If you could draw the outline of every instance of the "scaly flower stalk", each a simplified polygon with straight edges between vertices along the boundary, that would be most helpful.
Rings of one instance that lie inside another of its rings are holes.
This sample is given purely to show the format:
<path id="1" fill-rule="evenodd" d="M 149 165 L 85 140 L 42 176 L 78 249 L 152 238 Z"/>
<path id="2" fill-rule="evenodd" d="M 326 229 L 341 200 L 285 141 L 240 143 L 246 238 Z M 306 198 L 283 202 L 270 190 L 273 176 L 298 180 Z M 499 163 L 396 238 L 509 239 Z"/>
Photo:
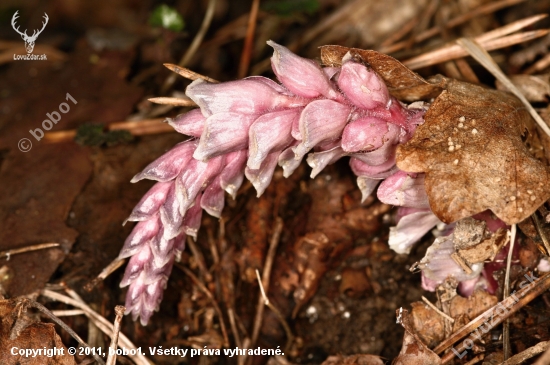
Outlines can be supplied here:
<path id="1" fill-rule="evenodd" d="M 194 138 L 179 144 L 150 164 L 131 180 L 151 179 L 158 181 L 135 207 L 128 220 L 138 222 L 124 244 L 120 258 L 131 257 L 121 286 L 129 286 L 126 303 L 127 312 L 145 325 L 158 307 L 174 261 L 182 252 L 187 234 L 196 239 L 203 209 L 212 216 L 219 217 L 224 206 L 225 191 L 234 198 L 245 177 L 251 182 L 260 196 L 268 186 L 277 165 L 283 168 L 285 177 L 291 175 L 306 155 L 314 177 L 326 167 L 344 156 L 348 156 L 364 201 L 383 179 L 377 195 L 383 202 L 415 209 L 428 217 L 422 227 L 409 227 L 417 235 L 405 239 L 397 234 L 401 251 L 405 251 L 438 221 L 429 210 L 422 175 L 400 172 L 395 165 L 395 152 L 397 145 L 410 139 L 417 125 L 422 124 L 425 107 L 416 103 L 408 107 L 390 95 L 384 82 L 373 70 L 349 54 L 344 57 L 341 67 L 320 67 L 316 62 L 299 57 L 284 47 L 270 41 L 269 45 L 273 47 L 272 68 L 281 84 L 263 77 L 251 77 L 241 80 L 215 84 L 199 79 L 188 85 L 186 93 L 200 108 L 167 121 L 176 131 Z"/>

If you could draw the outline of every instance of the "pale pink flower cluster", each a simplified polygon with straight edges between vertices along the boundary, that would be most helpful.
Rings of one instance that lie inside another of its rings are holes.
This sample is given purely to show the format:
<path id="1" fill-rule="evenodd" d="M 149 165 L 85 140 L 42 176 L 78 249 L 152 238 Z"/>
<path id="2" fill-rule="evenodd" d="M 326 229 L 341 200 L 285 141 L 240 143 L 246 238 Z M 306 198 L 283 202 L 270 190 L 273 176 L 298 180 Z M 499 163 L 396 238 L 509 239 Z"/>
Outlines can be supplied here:
<path id="1" fill-rule="evenodd" d="M 395 165 L 395 152 L 397 145 L 410 139 L 417 125 L 422 124 L 425 110 L 420 103 L 406 106 L 390 95 L 384 81 L 368 66 L 349 54 L 344 57 L 341 67 L 320 67 L 315 61 L 299 57 L 276 43 L 268 42 L 274 49 L 272 68 L 281 84 L 263 77 L 254 77 L 222 83 L 210 83 L 200 79 L 191 83 L 185 92 L 200 108 L 168 121 L 176 131 L 194 138 L 181 143 L 149 165 L 131 181 L 150 179 L 158 181 L 135 207 L 128 220 L 138 222 L 119 253 L 121 258 L 131 257 L 121 286 L 129 286 L 126 303 L 126 310 L 145 325 L 158 306 L 175 258 L 182 252 L 187 234 L 196 239 L 203 209 L 212 216 L 219 217 L 224 206 L 225 191 L 234 198 L 245 177 L 252 183 L 260 197 L 269 184 L 277 165 L 282 166 L 285 177 L 292 174 L 306 155 L 314 177 L 328 165 L 345 156 L 350 156 L 350 164 L 365 200 L 383 179 L 377 195 L 383 202 L 406 207 L 414 213 L 430 211 L 421 175 L 409 174 L 398 170 Z M 400 245 L 411 245 L 410 240 Z"/>

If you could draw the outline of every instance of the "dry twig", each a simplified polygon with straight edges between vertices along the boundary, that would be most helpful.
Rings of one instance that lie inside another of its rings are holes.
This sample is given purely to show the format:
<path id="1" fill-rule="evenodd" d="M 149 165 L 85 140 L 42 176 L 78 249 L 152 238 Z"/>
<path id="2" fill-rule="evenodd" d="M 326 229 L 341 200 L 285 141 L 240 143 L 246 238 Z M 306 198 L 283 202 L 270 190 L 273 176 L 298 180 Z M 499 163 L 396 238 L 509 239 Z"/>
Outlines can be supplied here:
<path id="1" fill-rule="evenodd" d="M 35 245 L 12 249 L 7 250 L 3 251 L 0 252 L 0 257 L 5 257 L 9 260 L 10 256 L 12 255 L 29 252 L 55 247 L 59 247 L 61 245 L 58 243 L 42 243 L 44 244 L 39 244 Z"/>
<path id="2" fill-rule="evenodd" d="M 115 307 L 116 316 L 113 327 L 113 334 L 111 338 L 111 343 L 109 347 L 110 351 L 109 350 L 109 355 L 107 359 L 106 365 L 116 365 L 116 352 L 118 344 L 118 340 L 120 331 L 120 327 L 123 316 L 126 308 L 120 305 Z"/>
<path id="3" fill-rule="evenodd" d="M 456 342 L 477 329 L 489 319 L 491 320 L 490 325 L 493 327 L 501 323 L 538 296 L 550 288 L 550 274 L 545 274 L 530 284 L 525 286 L 515 293 L 515 295 L 509 297 L 498 303 L 481 314 L 440 343 L 433 351 L 437 354 L 441 353 Z M 491 318 L 494 314 L 495 309 L 498 305 L 508 309 L 506 313 L 496 318 Z M 450 362 L 454 356 L 454 352 L 448 352 L 442 359 L 442 364 Z M 464 344 L 460 344 L 455 350 L 460 353 L 464 350 Z M 518 297 L 519 301 L 515 301 Z"/>
<path id="4" fill-rule="evenodd" d="M 534 109 L 526 98 L 512 82 L 505 75 L 494 61 L 487 51 L 474 41 L 466 38 L 461 38 L 456 42 L 462 47 L 475 59 L 494 75 L 497 79 L 503 83 L 505 87 L 517 97 L 525 106 L 528 111 L 539 126 L 549 137 L 550 135 L 550 129 L 540 116 Z"/>
<path id="5" fill-rule="evenodd" d="M 50 299 L 57 301 L 82 309 L 87 317 L 94 322 L 94 324 L 110 337 L 113 337 L 113 325 L 103 317 L 88 306 L 75 292 L 68 288 L 66 288 L 67 291 L 73 298 L 58 293 L 48 289 L 41 290 L 41 295 Z M 138 365 L 152 365 L 152 362 L 139 352 L 135 355 L 127 355 Z M 121 346 L 127 349 L 138 349 L 123 333 L 120 333 L 119 338 L 119 342 Z"/>
<path id="6" fill-rule="evenodd" d="M 505 361 L 500 365 L 516 365 L 521 364 L 525 361 L 537 355 L 550 348 L 550 341 L 544 341 L 546 342 L 541 342 L 536 345 L 529 348 L 523 351 L 522 352 L 511 357 L 506 361 Z M 546 362 L 542 362 L 544 354 L 538 361 L 535 365 L 544 365 L 549 363 L 550 359 L 546 359 Z"/>
<path id="7" fill-rule="evenodd" d="M 258 0 L 253 0 L 249 17 L 244 47 L 241 56 L 240 64 L 239 65 L 238 78 L 244 78 L 247 74 L 251 58 L 254 38 L 260 1 Z"/>

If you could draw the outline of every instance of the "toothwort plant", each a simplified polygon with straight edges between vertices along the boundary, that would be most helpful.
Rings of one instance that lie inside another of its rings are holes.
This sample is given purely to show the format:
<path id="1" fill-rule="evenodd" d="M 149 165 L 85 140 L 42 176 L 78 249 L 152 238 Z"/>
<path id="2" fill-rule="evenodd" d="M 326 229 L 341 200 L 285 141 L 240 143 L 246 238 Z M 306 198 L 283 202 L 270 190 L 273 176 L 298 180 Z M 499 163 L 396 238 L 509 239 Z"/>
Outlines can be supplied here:
<path id="1" fill-rule="evenodd" d="M 203 209 L 212 216 L 219 217 L 224 206 L 225 191 L 234 198 L 245 177 L 251 182 L 260 197 L 269 184 L 277 165 L 282 166 L 285 178 L 292 174 L 304 158 L 312 168 L 311 177 L 316 177 L 326 166 L 347 155 L 364 200 L 379 186 L 376 194 L 382 202 L 402 207 L 399 213 L 402 218 L 390 233 L 390 246 L 399 253 L 407 253 L 413 243 L 440 222 L 430 211 L 422 174 L 399 171 L 395 165 L 396 146 L 410 139 L 418 125 L 422 124 L 426 105 L 420 102 L 406 105 L 391 96 L 383 80 L 368 66 L 348 53 L 343 59 L 341 67 L 320 67 L 315 61 L 299 57 L 284 47 L 270 41 L 269 45 L 274 48 L 271 66 L 281 84 L 264 77 L 250 77 L 240 80 L 221 83 L 210 83 L 201 79 L 191 82 L 185 93 L 200 107 L 167 122 L 177 131 L 193 138 L 179 144 L 149 165 L 133 178 L 132 182 L 148 179 L 157 181 L 136 206 L 127 220 L 138 222 L 125 242 L 119 258 L 131 257 L 120 287 L 129 286 L 126 302 L 126 310 L 145 325 L 159 305 L 174 262 L 182 252 L 187 235 L 196 239 Z"/>

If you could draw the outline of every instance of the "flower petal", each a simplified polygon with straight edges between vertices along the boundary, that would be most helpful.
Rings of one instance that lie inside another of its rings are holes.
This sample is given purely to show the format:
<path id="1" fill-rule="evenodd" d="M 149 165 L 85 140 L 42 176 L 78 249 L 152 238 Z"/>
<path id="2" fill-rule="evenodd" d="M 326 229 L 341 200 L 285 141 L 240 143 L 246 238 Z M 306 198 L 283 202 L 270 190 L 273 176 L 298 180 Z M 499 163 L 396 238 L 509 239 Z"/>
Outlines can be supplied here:
<path id="1" fill-rule="evenodd" d="M 424 174 L 409 173 L 402 171 L 397 172 L 383 181 L 377 191 L 378 199 L 385 204 L 422 209 L 429 209 L 428 197 L 424 185 Z"/>
<path id="2" fill-rule="evenodd" d="M 200 202 L 203 194 L 198 194 L 193 205 L 187 210 L 184 218 L 182 224 L 185 233 L 190 236 L 196 241 L 197 237 L 198 231 L 201 225 L 202 211 L 203 211 Z"/>
<path id="3" fill-rule="evenodd" d="M 280 151 L 290 145 L 294 140 L 291 135 L 291 131 L 293 122 L 299 120 L 301 108 L 294 108 L 292 109 L 269 113 L 263 115 L 254 121 L 249 130 L 249 157 L 246 165 L 251 169 L 259 169 L 261 164 L 268 154 L 276 150 Z"/>
<path id="4" fill-rule="evenodd" d="M 138 252 L 142 247 L 145 244 L 157 235 L 161 226 L 160 225 L 160 221 L 158 216 L 154 216 L 147 220 L 138 222 L 135 226 L 130 234 L 126 239 L 124 245 L 119 254 L 118 258 L 126 258 L 132 256 Z"/>
<path id="5" fill-rule="evenodd" d="M 361 118 L 347 124 L 342 135 L 342 147 L 345 152 L 356 152 L 377 149 L 381 147 L 387 139 L 384 138 L 388 132 L 388 124 L 386 121 L 373 117 L 364 117 L 366 118 Z"/>
<path id="6" fill-rule="evenodd" d="M 339 138 L 348 120 L 352 108 L 332 100 L 323 99 L 313 101 L 306 106 L 300 116 L 300 131 L 302 138 L 301 143 L 294 148 L 295 158 L 300 159 L 312 148 L 322 142 L 330 141 Z"/>
<path id="7" fill-rule="evenodd" d="M 245 79 L 220 83 L 209 83 L 201 79 L 197 79 L 190 84 L 186 90 L 186 95 L 190 97 L 200 108 L 203 115 L 207 117 L 220 113 L 225 113 L 230 112 L 242 114 L 260 114 L 268 110 L 272 110 L 278 108 L 286 108 L 304 105 L 304 100 L 294 97 L 286 95 L 280 93 L 266 82 L 255 79 Z"/>
<path id="8" fill-rule="evenodd" d="M 247 157 L 247 150 L 242 150 L 229 153 L 226 157 L 226 164 L 222 171 L 220 175 L 220 184 L 223 189 L 235 199 L 238 191 L 244 179 L 244 170 Z"/>
<path id="9" fill-rule="evenodd" d="M 198 193 L 207 185 L 222 171 L 225 160 L 225 156 L 219 156 L 211 159 L 207 162 L 192 160 L 188 165 L 188 167 L 184 173 L 175 180 L 180 184 L 177 190 L 177 196 L 180 206 L 180 211 L 183 216 L 187 210 L 193 203 Z"/>
<path id="10" fill-rule="evenodd" d="M 186 141 L 180 143 L 148 165 L 142 172 L 134 176 L 131 182 L 134 183 L 143 179 L 147 179 L 165 182 L 172 180 L 181 172 L 187 163 L 191 160 L 193 153 L 197 147 L 197 141 Z"/>
<path id="11" fill-rule="evenodd" d="M 272 68 L 279 81 L 292 92 L 297 95 L 307 98 L 315 98 L 322 95 L 331 98 L 336 98 L 338 94 L 331 84 L 328 77 L 321 68 L 315 61 L 297 56 L 288 49 L 272 41 L 268 41 L 267 44 L 274 48 L 274 53 L 271 59 Z"/>
<path id="12" fill-rule="evenodd" d="M 249 181 L 253 184 L 257 192 L 257 197 L 261 196 L 271 181 L 273 176 L 274 171 L 277 165 L 278 159 L 281 152 L 277 150 L 276 152 L 270 153 L 261 165 L 259 169 L 254 170 L 247 167 L 245 170 L 245 175 Z"/>
<path id="13" fill-rule="evenodd" d="M 344 57 L 341 70 L 338 79 L 338 86 L 350 100 L 354 104 L 364 109 L 373 109 L 379 107 L 386 107 L 390 101 L 390 96 L 384 81 L 380 78 L 376 72 L 353 60 L 349 53 Z"/>
<path id="14" fill-rule="evenodd" d="M 391 249 L 400 254 L 408 254 L 410 251 L 414 243 L 418 241 L 435 226 L 441 222 L 431 211 L 427 210 L 413 213 L 401 218 L 395 227 L 390 227 L 389 241 L 389 245 Z"/>
<path id="15" fill-rule="evenodd" d="M 427 249 L 425 257 L 419 262 L 418 266 L 422 271 L 423 275 L 428 279 L 434 281 L 438 284 L 442 283 L 447 277 L 453 277 L 459 282 L 473 279 L 479 276 L 483 268 L 483 263 L 479 263 L 471 265 L 472 273 L 468 274 L 455 262 L 451 256 L 455 251 L 453 241 L 453 234 L 449 236 L 439 237 L 435 239 L 434 243 Z"/>
<path id="16" fill-rule="evenodd" d="M 380 182 L 380 179 L 375 179 L 364 176 L 359 176 L 357 179 L 357 184 L 362 194 L 361 203 L 365 202 L 366 200 L 372 193 Z"/>
<path id="17" fill-rule="evenodd" d="M 372 166 L 360 160 L 359 158 L 353 157 L 350 158 L 350 165 L 355 175 L 360 176 L 368 177 L 374 179 L 384 179 L 394 174 L 398 170 L 395 164 L 395 154 L 393 154 L 392 158 L 388 159 L 385 163 L 375 166 Z"/>
<path id="18" fill-rule="evenodd" d="M 186 113 L 178 115 L 175 119 L 167 118 L 166 121 L 171 126 L 179 133 L 190 136 L 196 137 L 200 137 L 202 133 L 204 127 L 204 123 L 206 119 L 203 115 L 200 109 L 195 109 Z"/>
<path id="19" fill-rule="evenodd" d="M 158 182 L 145 194 L 135 207 L 129 217 L 126 221 L 143 221 L 148 219 L 152 217 L 159 209 L 166 199 L 169 191 L 173 184 L 173 182 Z"/>
<path id="20" fill-rule="evenodd" d="M 308 164 L 312 169 L 310 176 L 311 178 L 315 178 L 325 167 L 337 161 L 342 157 L 346 155 L 342 148 L 338 146 L 326 151 L 318 152 L 309 154 L 306 160 Z"/>
<path id="21" fill-rule="evenodd" d="M 303 157 L 299 159 L 295 159 L 294 147 L 290 147 L 281 152 L 278 158 L 278 163 L 283 169 L 283 177 L 287 178 L 297 169 L 301 162 Z"/>
<path id="22" fill-rule="evenodd" d="M 247 148 L 249 136 L 248 130 L 256 118 L 256 115 L 247 115 L 235 113 L 220 113 L 210 116 L 205 123 L 205 127 L 201 136 L 199 144 L 193 155 L 194 158 L 201 161 L 206 161 L 213 157 Z"/>
<path id="23" fill-rule="evenodd" d="M 129 285 L 135 281 L 142 273 L 147 264 L 148 266 L 152 260 L 153 256 L 151 251 L 149 245 L 144 245 L 137 254 L 133 255 L 130 259 L 126 267 L 123 279 L 119 285 L 121 288 Z"/>
<path id="24" fill-rule="evenodd" d="M 163 235 L 166 239 L 171 239 L 179 235 L 183 231 L 182 225 L 183 215 L 185 211 L 181 208 L 177 193 L 180 189 L 180 179 L 178 178 L 175 183 L 171 186 L 165 202 L 160 208 L 160 216 L 164 230 Z"/>
<path id="25" fill-rule="evenodd" d="M 210 183 L 204 191 L 202 197 L 200 201 L 200 206 L 209 214 L 217 218 L 221 218 L 221 213 L 224 207 L 225 198 L 224 195 L 224 191 L 221 186 L 220 181 L 221 179 L 219 175 Z"/>

